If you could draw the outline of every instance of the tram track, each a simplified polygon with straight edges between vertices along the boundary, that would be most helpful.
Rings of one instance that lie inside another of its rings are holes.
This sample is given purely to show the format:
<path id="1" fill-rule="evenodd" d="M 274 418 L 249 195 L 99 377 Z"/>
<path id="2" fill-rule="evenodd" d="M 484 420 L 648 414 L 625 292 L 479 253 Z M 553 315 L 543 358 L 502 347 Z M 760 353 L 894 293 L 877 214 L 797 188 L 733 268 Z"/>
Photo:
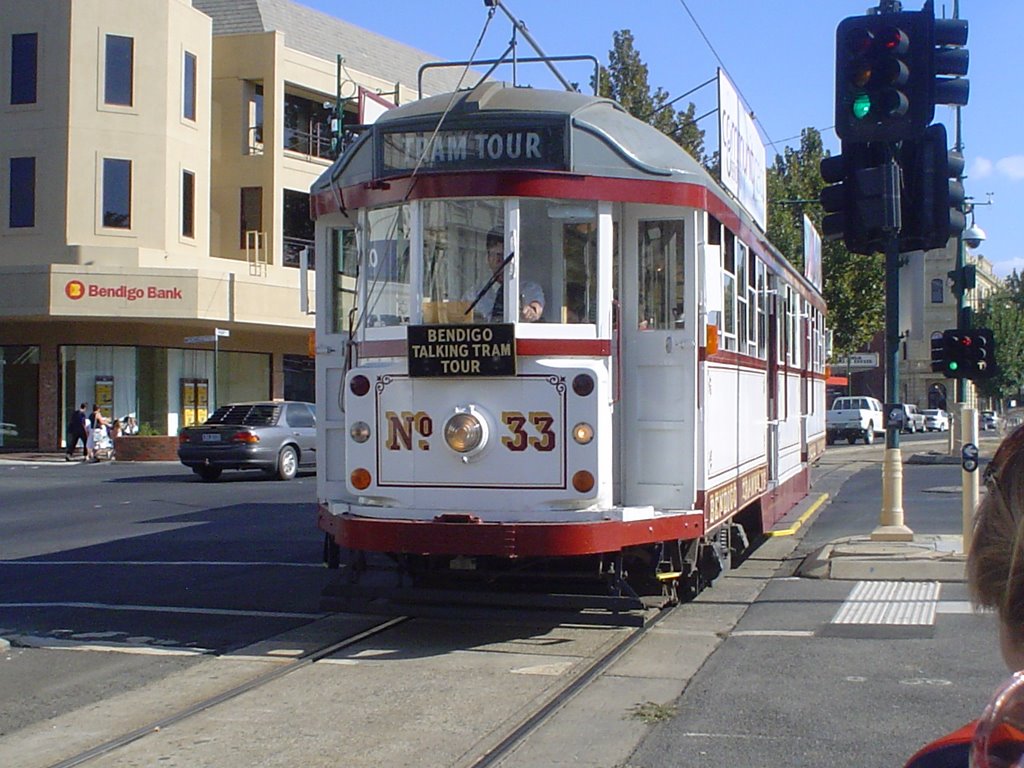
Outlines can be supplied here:
<path id="1" fill-rule="evenodd" d="M 411 620 L 409 616 L 398 616 L 382 622 L 341 640 L 330 643 L 310 651 L 284 665 L 271 670 L 220 693 L 202 699 L 169 715 L 154 721 L 51 765 L 50 768 L 73 768 L 110 753 L 168 727 L 182 722 L 198 714 L 278 680 L 348 647 L 378 635 Z"/>
<path id="2" fill-rule="evenodd" d="M 632 648 L 646 633 L 675 609 L 668 609 L 656 613 L 639 627 L 631 627 L 621 639 L 603 642 L 593 658 L 581 657 L 582 666 L 532 700 L 523 702 L 522 707 L 510 721 L 487 723 L 488 734 L 474 744 L 467 744 L 467 752 L 451 765 L 461 768 L 486 768 L 498 765 L 562 707 L 601 676 L 605 671 Z M 292 675 L 343 650 L 380 636 L 420 617 L 402 615 L 385 620 L 342 639 L 320 645 L 301 656 L 218 693 L 213 694 L 181 707 L 172 713 L 151 721 L 57 762 L 48 763 L 48 768 L 70 768 L 87 765 L 104 757 L 114 756 L 122 749 L 188 721 L 200 715 Z"/>

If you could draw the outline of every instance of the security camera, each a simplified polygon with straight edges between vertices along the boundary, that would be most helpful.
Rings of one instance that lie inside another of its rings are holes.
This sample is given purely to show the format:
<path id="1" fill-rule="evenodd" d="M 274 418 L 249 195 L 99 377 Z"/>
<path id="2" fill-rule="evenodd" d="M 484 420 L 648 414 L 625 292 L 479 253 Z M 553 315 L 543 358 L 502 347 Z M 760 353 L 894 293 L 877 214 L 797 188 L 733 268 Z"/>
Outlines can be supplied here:
<path id="1" fill-rule="evenodd" d="M 973 224 L 965 230 L 962 235 L 962 239 L 968 248 L 977 249 L 986 238 L 986 234 L 982 228 Z"/>

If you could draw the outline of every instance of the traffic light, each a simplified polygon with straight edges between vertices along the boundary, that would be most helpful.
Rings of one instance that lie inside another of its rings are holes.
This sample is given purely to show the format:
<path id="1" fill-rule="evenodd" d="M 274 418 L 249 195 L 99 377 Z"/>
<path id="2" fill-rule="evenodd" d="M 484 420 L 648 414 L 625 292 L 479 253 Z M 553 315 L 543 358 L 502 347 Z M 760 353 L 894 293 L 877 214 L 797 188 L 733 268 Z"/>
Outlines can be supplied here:
<path id="1" fill-rule="evenodd" d="M 901 252 L 944 248 L 948 240 L 963 231 L 966 221 L 962 208 L 964 200 L 964 189 L 960 179 L 965 161 L 960 153 L 948 151 L 946 128 L 940 123 L 927 127 L 920 138 L 903 140 L 900 149 L 900 165 L 903 171 L 903 190 L 901 196 L 901 228 L 899 239 Z"/>
<path id="2" fill-rule="evenodd" d="M 967 264 L 961 268 L 948 271 L 947 275 L 950 281 L 950 287 L 955 297 L 959 300 L 967 290 L 975 289 L 976 285 L 976 266 L 972 264 Z"/>
<path id="3" fill-rule="evenodd" d="M 991 377 L 997 372 L 995 360 L 995 348 L 993 336 L 990 329 L 981 328 L 968 330 L 948 330 L 944 332 L 941 364 L 937 365 L 934 342 L 933 342 L 932 365 L 933 371 L 941 370 L 948 378 L 981 379 Z"/>
<path id="4" fill-rule="evenodd" d="M 962 106 L 967 104 L 969 95 L 969 81 L 963 77 L 968 73 L 969 53 L 965 48 L 968 36 L 968 21 L 960 19 L 934 19 L 933 0 L 927 0 L 922 12 L 931 20 L 931 56 L 929 68 L 931 72 L 931 103 L 936 104 Z"/>
<path id="5" fill-rule="evenodd" d="M 835 131 L 843 141 L 869 142 L 876 141 L 897 141 L 917 135 L 930 123 L 934 113 L 934 106 L 931 100 L 935 87 L 931 68 L 933 57 L 934 15 L 924 12 L 897 12 L 845 18 L 838 26 L 836 42 Z"/>
<path id="6" fill-rule="evenodd" d="M 891 174 L 898 171 L 895 165 L 886 161 L 886 147 L 882 144 L 856 143 L 843 142 L 843 154 L 826 157 L 820 162 L 820 172 L 827 185 L 820 191 L 820 201 L 826 214 L 822 223 L 822 235 L 825 240 L 843 240 L 847 249 L 853 253 L 870 254 L 884 249 L 887 235 L 900 224 L 896 218 L 898 182 L 891 178 Z"/>

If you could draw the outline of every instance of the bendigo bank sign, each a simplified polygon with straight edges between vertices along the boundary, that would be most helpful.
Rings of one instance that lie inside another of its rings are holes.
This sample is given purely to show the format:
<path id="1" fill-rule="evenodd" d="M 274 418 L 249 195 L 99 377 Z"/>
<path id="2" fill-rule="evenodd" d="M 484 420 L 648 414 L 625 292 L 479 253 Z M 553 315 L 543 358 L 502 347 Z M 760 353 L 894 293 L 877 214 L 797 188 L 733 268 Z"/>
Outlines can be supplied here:
<path id="1" fill-rule="evenodd" d="M 64 274 L 50 275 L 50 311 L 57 314 L 137 314 L 169 317 L 191 317 L 196 310 L 197 288 L 194 280 L 171 277 L 116 274 L 91 274 L 74 277 Z"/>

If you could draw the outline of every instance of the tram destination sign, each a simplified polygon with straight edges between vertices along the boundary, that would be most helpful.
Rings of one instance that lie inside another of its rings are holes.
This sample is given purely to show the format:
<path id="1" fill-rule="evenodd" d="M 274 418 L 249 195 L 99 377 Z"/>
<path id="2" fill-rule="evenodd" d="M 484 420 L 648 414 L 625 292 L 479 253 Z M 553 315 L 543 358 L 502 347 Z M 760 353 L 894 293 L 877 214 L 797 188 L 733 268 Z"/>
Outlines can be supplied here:
<path id="1" fill-rule="evenodd" d="M 413 171 L 426 172 L 492 169 L 569 170 L 569 155 L 567 123 L 564 118 L 543 120 L 534 115 L 528 122 L 505 121 L 476 124 L 470 129 L 449 125 L 435 131 L 435 125 L 391 127 L 378 126 L 378 176 L 404 175 Z"/>
<path id="2" fill-rule="evenodd" d="M 407 330 L 408 352 L 408 369 L 410 377 L 477 376 L 514 376 L 516 372 L 516 352 L 514 328 L 513 324 L 499 324 L 477 325 L 454 324 L 450 325 L 410 325 Z"/>

